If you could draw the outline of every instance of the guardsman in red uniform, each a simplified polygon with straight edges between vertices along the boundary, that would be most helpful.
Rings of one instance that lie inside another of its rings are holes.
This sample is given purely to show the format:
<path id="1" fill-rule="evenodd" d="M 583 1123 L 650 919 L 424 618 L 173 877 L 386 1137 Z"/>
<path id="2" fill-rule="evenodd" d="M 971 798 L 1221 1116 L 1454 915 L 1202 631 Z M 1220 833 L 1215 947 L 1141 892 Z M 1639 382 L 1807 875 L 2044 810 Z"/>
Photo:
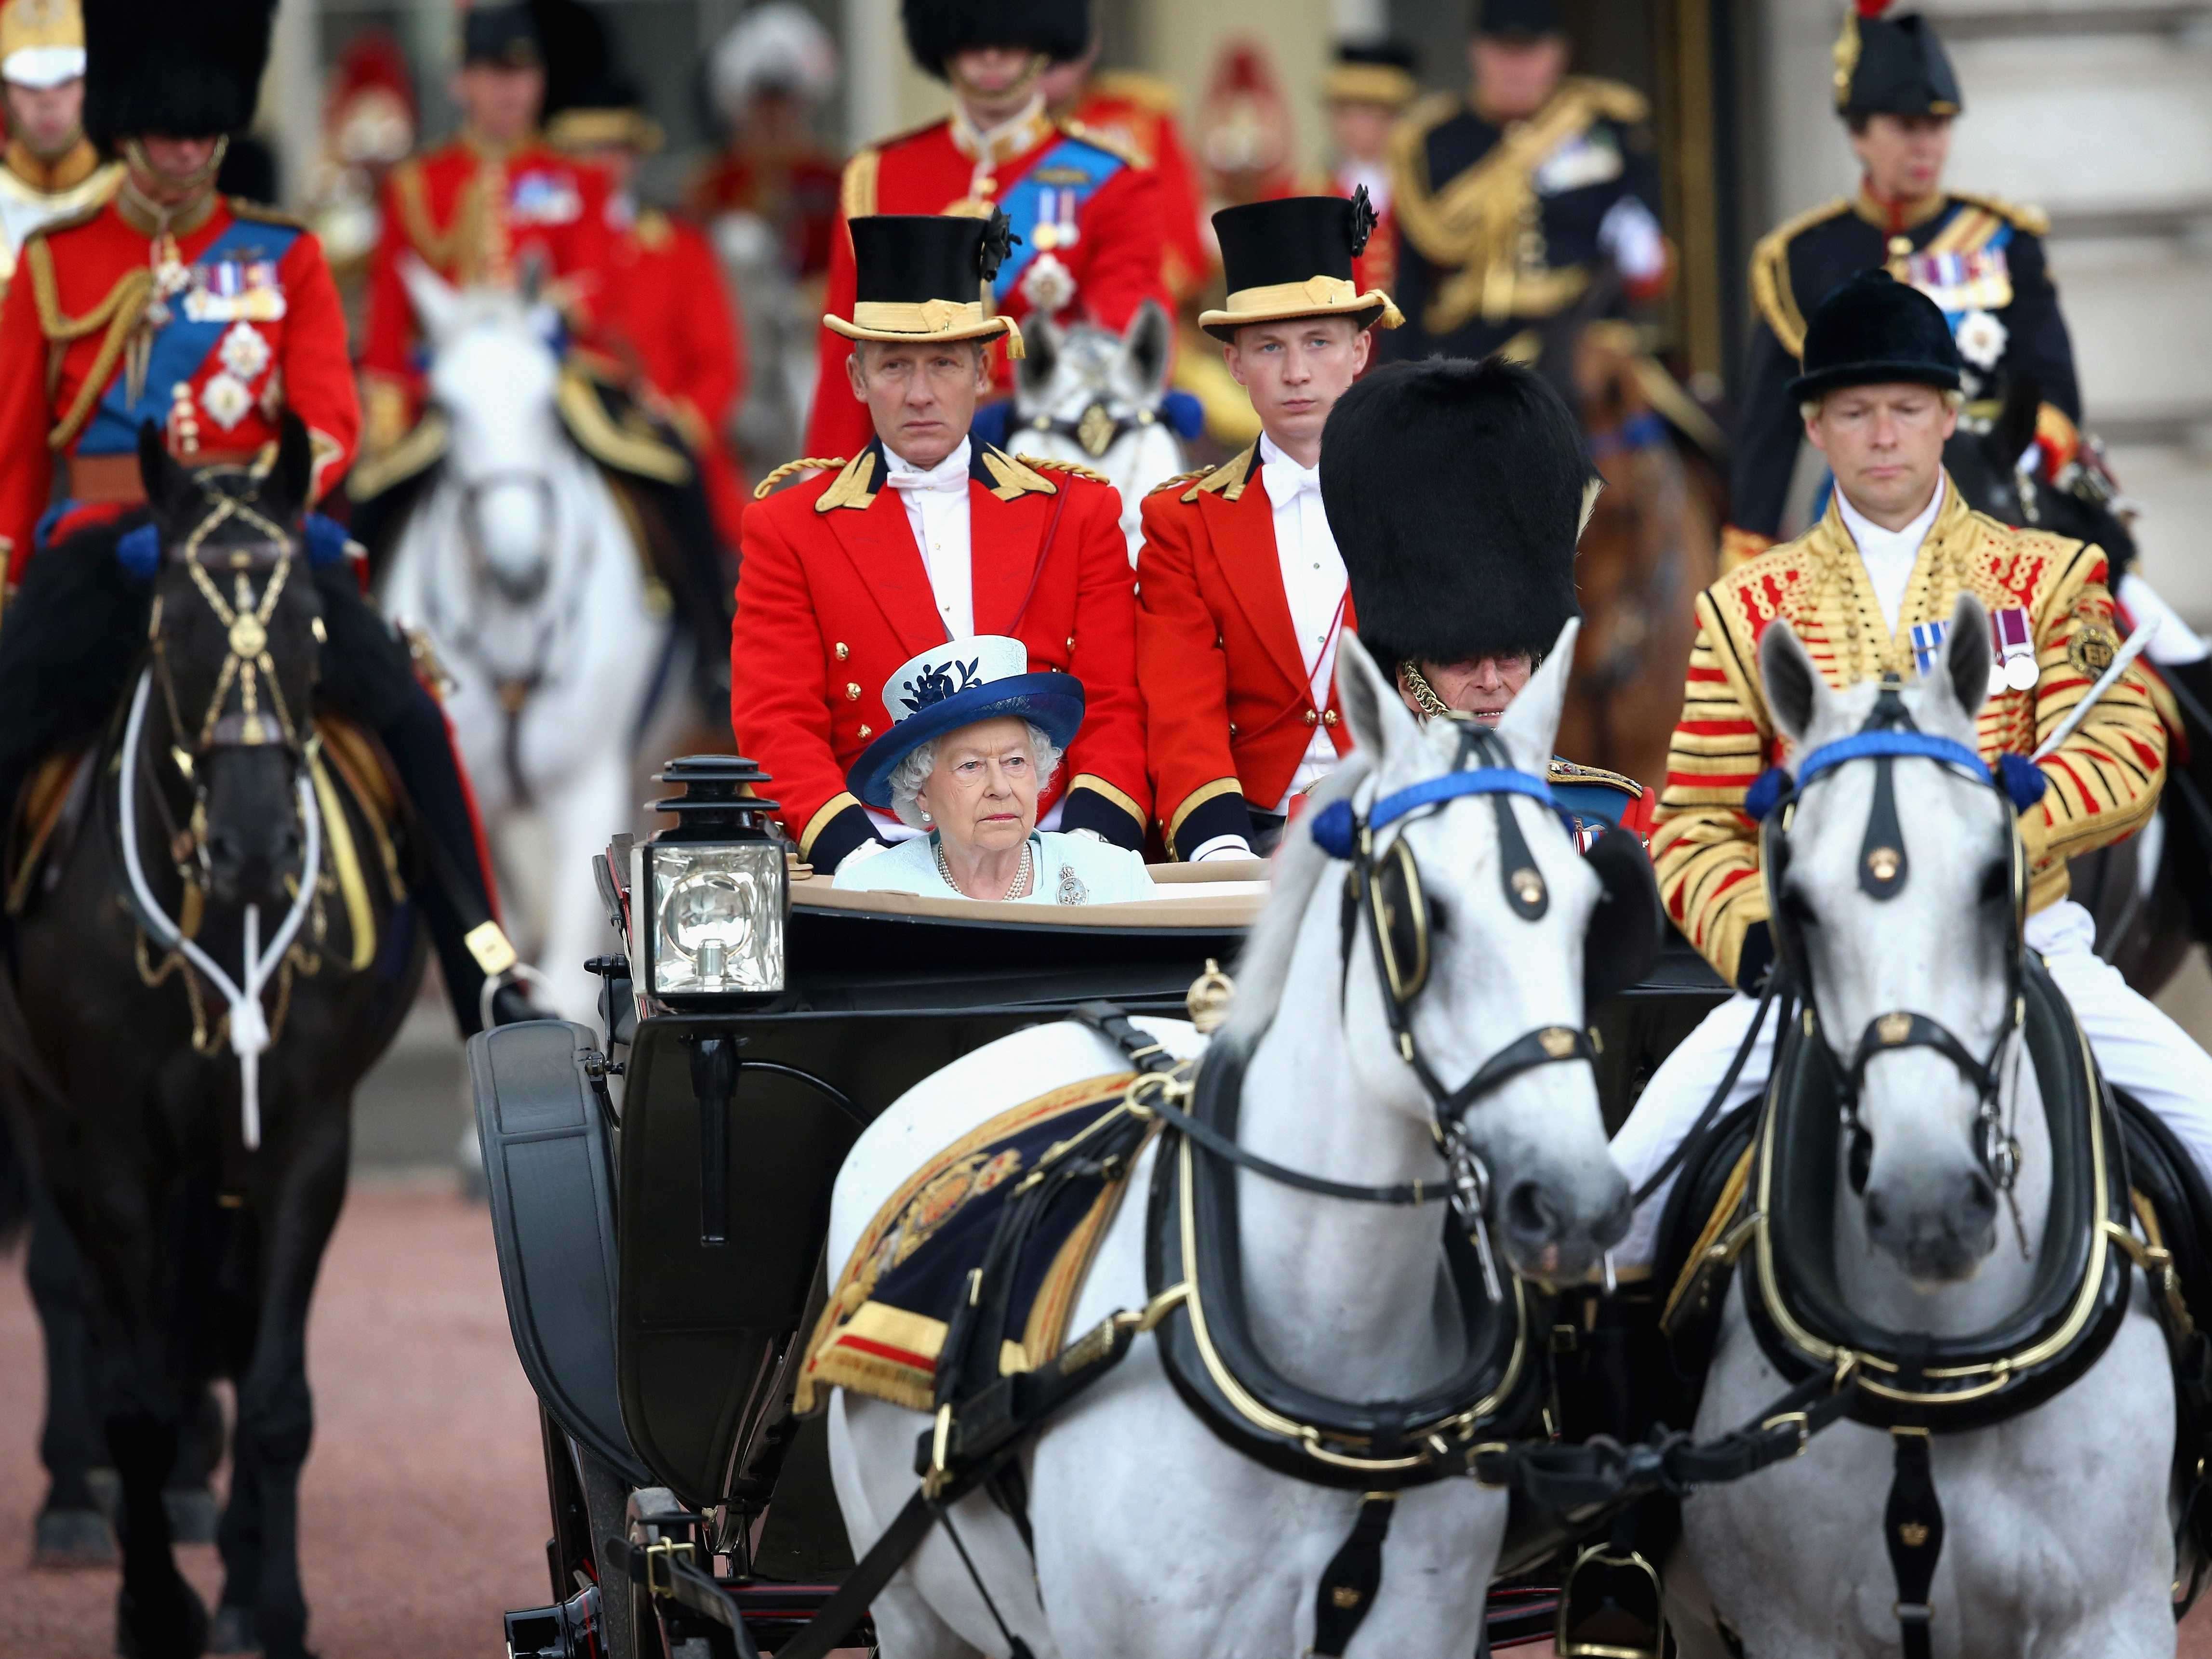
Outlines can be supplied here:
<path id="1" fill-rule="evenodd" d="M 379 241 L 371 258 L 367 327 L 362 361 L 369 453 L 379 453 L 412 428 L 420 393 L 416 322 L 400 273 L 399 258 L 410 252 L 450 282 L 461 284 L 512 283 L 528 258 L 541 258 L 570 320 L 588 338 L 613 238 L 606 220 L 607 181 L 598 171 L 550 148 L 535 133 L 545 88 L 543 33 L 530 6 L 509 3 L 472 7 L 465 14 L 463 66 L 456 81 L 465 118 L 462 134 L 439 149 L 395 167 L 384 189 Z"/>
<path id="2" fill-rule="evenodd" d="M 1095 32 L 1085 55 L 1072 62 L 1054 65 L 1046 72 L 1043 83 L 1049 111 L 1131 155 L 1158 174 L 1163 240 L 1163 280 L 1178 307 L 1206 287 L 1214 262 L 1204 234 L 1197 173 L 1179 126 L 1176 91 L 1158 76 L 1129 71 L 1094 72 L 1101 40 Z"/>
<path id="3" fill-rule="evenodd" d="M 711 227 L 726 214 L 753 215 L 775 231 L 783 249 L 783 269 L 793 280 L 822 281 L 830 263 L 842 167 L 811 132 L 813 111 L 833 90 L 840 67 L 836 47 L 822 24 L 796 0 L 769 0 L 750 7 L 713 50 L 708 75 L 715 108 L 729 129 L 726 146 L 701 167 L 685 190 L 684 208 L 699 222 Z"/>
<path id="4" fill-rule="evenodd" d="M 989 387 L 988 343 L 1003 336 L 1018 355 L 1018 328 L 980 301 L 1007 254 L 1008 223 L 996 212 L 988 222 L 963 216 L 870 216 L 852 222 L 857 298 L 824 324 L 848 344 L 846 378 L 836 394 L 860 407 L 872 434 L 849 456 L 793 461 L 764 479 L 745 518 L 732 655 L 732 704 L 737 746 L 770 772 L 786 827 L 819 872 L 913 831 L 866 808 L 846 787 L 846 773 L 873 738 L 893 724 L 880 691 L 896 668 L 935 643 L 984 633 L 1019 637 L 1032 670 L 1072 672 L 1086 689 L 1087 715 L 1060 779 L 1041 798 L 1040 827 L 1087 832 L 1130 849 L 1142 847 L 1147 815 L 1143 717 L 1134 671 L 1134 601 L 1116 491 L 1083 469 L 1012 458 L 969 435 L 976 401 Z M 808 468 L 813 478 L 769 497 L 783 476 Z"/>
<path id="5" fill-rule="evenodd" d="M 1212 217 L 1230 287 L 1224 310 L 1204 312 L 1200 326 L 1224 343 L 1228 372 L 1245 388 L 1263 428 L 1258 442 L 1221 467 L 1167 481 L 1144 501 L 1139 561 L 1138 672 L 1146 706 L 1149 761 L 1159 825 L 1171 854 L 1184 860 L 1271 853 L 1295 797 L 1327 775 L 1351 741 L 1334 697 L 1334 662 L 1342 630 L 1353 625 L 1345 568 L 1318 490 L 1322 431 L 1331 408 L 1368 364 L 1371 327 L 1401 321 L 1388 296 L 1354 283 L 1353 264 L 1375 222 L 1364 196 L 1291 198 L 1224 209 Z"/>
<path id="6" fill-rule="evenodd" d="M 872 215 L 986 216 L 994 205 L 1006 211 L 1019 243 L 993 283 L 994 307 L 1018 319 L 1038 310 L 1066 322 L 1082 316 L 1120 332 L 1147 298 L 1169 303 L 1162 279 L 1162 212 L 1158 175 L 1105 141 L 1047 115 L 1040 79 L 1048 62 L 1078 55 L 1088 42 L 1088 0 L 905 0 L 902 18 L 915 62 L 951 86 L 955 109 L 948 118 L 860 152 L 848 165 L 841 187 L 841 232 L 834 237 L 825 307 L 830 316 L 848 319 L 856 289 L 849 222 Z M 856 452 L 871 437 L 864 410 L 845 394 L 847 346 L 824 330 L 806 447 L 816 453 Z M 1012 378 L 1002 362 L 996 384 L 1006 389 Z"/>
<path id="7" fill-rule="evenodd" d="M 274 8 L 273 0 L 227 0 L 183 9 L 159 0 L 86 0 L 88 133 L 122 158 L 125 179 L 106 204 L 34 233 L 0 314 L 0 539 L 19 585 L 0 629 L 0 807 L 9 811 L 29 769 L 48 752 L 93 738 L 118 703 L 147 627 L 135 581 L 87 580 L 88 560 L 120 561 L 117 532 L 145 513 L 136 447 L 143 427 L 157 428 L 174 458 L 189 467 L 251 463 L 275 441 L 288 414 L 304 424 L 313 448 L 313 494 L 325 493 L 353 460 L 360 421 L 337 293 L 316 238 L 297 222 L 215 191 L 229 134 L 252 120 Z M 498 1018 L 526 1016 L 528 1001 L 509 975 L 516 957 L 495 918 L 472 805 L 439 708 L 415 678 L 407 647 L 362 599 L 339 526 L 310 514 L 304 538 L 328 629 L 319 698 L 378 734 L 423 828 L 444 849 L 438 876 L 418 892 L 464 1030 L 475 1030 L 485 1000 Z"/>
<path id="8" fill-rule="evenodd" d="M 726 547 L 735 550 L 744 507 L 743 490 L 724 435 L 732 410 L 743 392 L 746 374 L 734 295 L 726 283 L 713 248 L 698 228 L 657 207 L 639 204 L 632 191 L 638 161 L 662 144 L 661 129 L 643 110 L 633 83 L 602 73 L 576 104 L 553 115 L 546 125 L 549 143 L 603 171 L 610 182 L 609 222 L 613 237 L 599 335 L 601 349 L 615 356 L 625 381 L 643 380 L 649 405 L 670 419 L 697 465 L 717 533 Z"/>

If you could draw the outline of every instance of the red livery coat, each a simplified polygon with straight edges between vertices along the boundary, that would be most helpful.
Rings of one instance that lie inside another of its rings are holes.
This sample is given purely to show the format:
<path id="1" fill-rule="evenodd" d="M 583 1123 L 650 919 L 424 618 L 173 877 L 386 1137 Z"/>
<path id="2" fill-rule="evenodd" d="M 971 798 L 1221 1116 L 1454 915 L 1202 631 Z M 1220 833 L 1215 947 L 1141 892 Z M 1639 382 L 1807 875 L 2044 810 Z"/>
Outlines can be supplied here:
<path id="1" fill-rule="evenodd" d="M 1084 200 L 1074 218 L 1079 233 L 1073 245 L 1052 251 L 1075 281 L 1074 294 L 1060 320 L 1085 317 L 1117 331 L 1124 329 L 1146 299 L 1170 306 L 1163 276 L 1162 212 L 1158 175 L 1116 147 L 1072 124 L 1039 118 L 1018 143 L 1022 147 L 985 168 L 957 141 L 951 121 L 943 121 L 857 153 L 845 169 L 824 301 L 826 313 L 850 319 L 857 280 L 848 221 L 870 215 L 979 214 L 1003 198 L 1057 148 L 1072 140 L 1089 151 L 1088 166 L 1111 174 Z M 808 453 L 854 455 L 873 437 L 866 408 L 852 398 L 844 366 L 854 343 L 824 327 L 819 332 L 817 379 L 805 443 Z M 1019 212 L 1012 228 L 1025 243 L 1013 251 L 1018 259 L 1034 252 L 1035 226 Z M 1028 314 L 1029 305 L 1018 283 L 1002 306 L 1018 321 Z M 997 372 L 1001 387 L 1011 387 L 1011 374 L 1002 356 Z"/>
<path id="2" fill-rule="evenodd" d="M 847 463 L 752 505 L 744 516 L 732 653 L 731 708 L 738 750 L 763 764 L 802 856 L 826 872 L 874 833 L 872 821 L 847 787 L 846 774 L 872 739 L 892 725 L 881 690 L 901 665 L 946 638 L 926 566 L 897 492 L 878 487 L 885 471 L 880 444 L 872 441 Z M 1072 671 L 1086 691 L 1086 718 L 1064 762 L 1063 829 L 1091 828 L 1121 846 L 1140 847 L 1147 814 L 1143 714 L 1135 679 L 1133 597 L 1116 491 L 1090 478 L 1056 470 L 1048 474 L 979 444 L 972 458 L 969 491 L 974 614 L 977 632 L 1012 635 L 1026 644 L 1031 672 Z M 1041 811 L 1063 791 L 1057 785 L 1040 800 Z"/>
<path id="3" fill-rule="evenodd" d="M 339 299 L 316 237 L 284 216 L 216 196 L 199 224 L 175 237 L 176 261 L 187 286 L 164 299 L 154 292 L 155 243 L 115 199 L 76 218 L 46 226 L 25 242 L 21 269 L 0 309 L 0 556 L 12 583 L 32 556 L 33 531 L 52 501 L 57 464 L 80 457 L 131 465 L 142 419 L 161 426 L 172 453 L 186 465 L 249 454 L 277 438 L 282 414 L 289 408 L 308 428 L 314 459 L 313 494 L 319 496 L 351 465 L 361 424 Z M 145 368 L 131 384 L 132 338 L 145 342 Z M 90 511 L 120 509 L 112 495 Z M 76 526 L 67 520 L 54 526 L 57 537 Z"/>
<path id="4" fill-rule="evenodd" d="M 1317 726 L 1326 730 L 1340 756 L 1352 744 L 1332 682 L 1328 705 L 1317 708 L 1282 580 L 1271 501 L 1260 478 L 1256 445 L 1199 480 L 1175 480 L 1148 495 L 1141 508 L 1144 540 L 1139 557 L 1138 672 L 1146 709 L 1148 756 L 1158 817 L 1170 851 L 1181 859 L 1218 836 L 1252 834 L 1248 802 L 1271 814 L 1289 788 Z M 1343 629 L 1357 627 L 1347 594 Z"/>

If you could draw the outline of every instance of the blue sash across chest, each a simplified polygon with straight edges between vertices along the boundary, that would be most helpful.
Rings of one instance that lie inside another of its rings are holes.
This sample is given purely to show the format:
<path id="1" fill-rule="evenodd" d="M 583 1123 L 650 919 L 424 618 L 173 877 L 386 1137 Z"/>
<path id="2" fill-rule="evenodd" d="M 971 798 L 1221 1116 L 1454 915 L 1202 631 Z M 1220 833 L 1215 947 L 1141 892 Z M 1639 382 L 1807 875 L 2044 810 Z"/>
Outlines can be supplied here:
<path id="1" fill-rule="evenodd" d="M 1022 240 L 1000 270 L 993 283 L 994 296 L 1001 309 L 1038 255 L 1073 246 L 1080 233 L 1080 215 L 1090 199 L 1127 164 L 1111 153 L 1080 138 L 1065 137 L 1043 152 L 1020 178 L 1000 193 L 999 203 Z"/>
<path id="2" fill-rule="evenodd" d="M 224 229 L 193 261 L 191 288 L 167 299 L 168 319 L 154 332 L 135 398 L 131 377 L 119 363 L 76 447 L 84 454 L 121 453 L 135 449 L 138 426 L 148 419 L 164 426 L 173 406 L 176 385 L 191 383 L 230 328 L 242 319 L 263 325 L 281 320 L 283 312 L 277 265 L 301 233 L 292 228 L 261 221 L 238 220 Z"/>

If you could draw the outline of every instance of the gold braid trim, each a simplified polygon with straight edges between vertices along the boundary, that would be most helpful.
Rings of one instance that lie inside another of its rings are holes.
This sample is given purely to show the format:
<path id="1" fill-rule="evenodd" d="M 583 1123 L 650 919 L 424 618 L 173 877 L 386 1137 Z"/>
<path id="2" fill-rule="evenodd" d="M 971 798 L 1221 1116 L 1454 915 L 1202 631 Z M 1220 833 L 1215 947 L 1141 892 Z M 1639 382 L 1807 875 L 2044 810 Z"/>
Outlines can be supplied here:
<path id="1" fill-rule="evenodd" d="M 687 483 L 693 475 L 689 459 L 648 432 L 617 425 L 608 415 L 590 379 L 572 369 L 563 371 L 556 383 L 556 405 L 569 434 L 590 456 L 617 470 L 672 485 Z"/>
<path id="2" fill-rule="evenodd" d="M 1793 292 L 1789 270 L 1789 246 L 1800 234 L 1850 210 L 1849 202 L 1838 198 L 1787 221 L 1755 245 L 1750 264 L 1750 282 L 1753 302 L 1778 341 L 1793 357 L 1802 357 L 1807 323 Z"/>
<path id="3" fill-rule="evenodd" d="M 781 465 L 766 475 L 752 490 L 752 498 L 757 501 L 764 499 L 780 483 L 798 472 L 843 467 L 847 463 L 847 457 L 827 458 L 804 457 Z"/>
<path id="4" fill-rule="evenodd" d="M 50 341 L 68 342 L 84 337 L 104 326 L 106 331 L 92 366 L 69 410 L 48 436 L 49 448 L 58 453 L 75 439 L 89 418 L 112 378 L 131 332 L 139 325 L 155 287 L 151 270 L 137 266 L 119 277 L 100 304 L 81 318 L 70 319 L 61 311 L 51 250 L 43 237 L 35 237 L 25 246 L 25 261 L 30 271 L 42 331 Z M 50 352 L 48 396 L 58 384 L 62 353 Z"/>
<path id="5" fill-rule="evenodd" d="M 857 152 L 847 164 L 841 181 L 840 211 L 848 222 L 854 218 L 872 216 L 877 211 L 878 182 L 881 155 L 879 149 L 871 147 Z"/>
<path id="6" fill-rule="evenodd" d="M 225 196 L 223 199 L 234 216 L 253 222 L 275 224 L 312 234 L 313 228 L 307 221 L 268 204 L 236 196 Z"/>
<path id="7" fill-rule="evenodd" d="M 1241 497 L 1256 459 L 1256 444 L 1248 447 L 1220 466 L 1209 471 L 1181 498 L 1184 501 L 1194 501 L 1201 492 L 1220 494 L 1224 501 L 1234 503 Z"/>
<path id="8" fill-rule="evenodd" d="M 1998 216 L 2020 230 L 2040 236 L 2048 234 L 2051 222 L 2047 212 L 2037 206 L 2013 203 L 1996 196 L 1953 190 L 1950 197 Z"/>
<path id="9" fill-rule="evenodd" d="M 982 464 L 994 480 L 992 493 L 1001 500 L 1012 501 L 1027 493 L 1057 494 L 1059 487 L 1025 463 L 1025 458 L 1012 458 L 987 444 L 980 450 Z"/>
<path id="10" fill-rule="evenodd" d="M 1149 489 L 1147 495 L 1155 494 L 1182 485 L 1188 485 L 1205 477 L 1212 469 L 1205 466 L 1176 474 L 1162 480 Z"/>
<path id="11" fill-rule="evenodd" d="M 449 436 L 447 422 L 442 415 L 432 409 L 404 438 L 356 467 L 347 479 L 347 495 L 353 501 L 365 501 L 420 472 L 441 459 L 447 450 Z"/>
<path id="12" fill-rule="evenodd" d="M 1103 475 L 1085 465 L 1065 459 L 1041 458 L 1019 453 L 1013 459 L 1032 468 L 1071 473 L 1103 484 L 1110 483 L 1110 480 Z"/>
<path id="13" fill-rule="evenodd" d="M 425 176 L 419 159 L 410 159 L 392 173 L 392 186 L 403 229 L 410 245 L 435 270 L 463 283 L 483 273 L 475 269 L 472 244 L 479 244 L 486 209 L 483 187 L 485 167 L 480 165 L 460 185 L 451 224 L 441 233 L 433 220 L 428 202 Z"/>

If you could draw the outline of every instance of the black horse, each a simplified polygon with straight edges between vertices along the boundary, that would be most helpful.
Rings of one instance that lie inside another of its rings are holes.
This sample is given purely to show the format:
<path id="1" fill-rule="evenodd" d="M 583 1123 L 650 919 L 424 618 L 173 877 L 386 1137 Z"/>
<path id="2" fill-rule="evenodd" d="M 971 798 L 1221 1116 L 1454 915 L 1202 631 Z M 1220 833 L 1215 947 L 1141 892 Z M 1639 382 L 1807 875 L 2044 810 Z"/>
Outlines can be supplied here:
<path id="1" fill-rule="evenodd" d="M 226 1571 L 216 1645 L 302 1659 L 307 1620 L 297 1564 L 297 1487 L 313 1428 L 304 1338 L 313 1279 L 344 1196 L 354 1087 L 398 1029 L 422 974 L 426 946 L 392 842 L 372 748 L 319 725 L 323 708 L 373 705 L 398 689 L 361 683 L 392 672 L 391 649 L 348 651 L 341 632 L 369 625 L 343 565 L 313 566 L 300 536 L 311 466 L 307 432 L 291 419 L 265 465 L 188 473 L 170 459 L 150 426 L 139 444 L 153 534 L 131 523 L 72 538 L 33 560 L 22 598 L 40 583 L 42 613 L 82 619 L 85 672 L 126 687 L 93 756 L 91 805 L 15 921 L 0 996 L 0 1078 L 51 1199 L 83 1260 L 92 1401 L 119 1488 L 118 1650 L 156 1659 L 191 1659 L 207 1648 L 210 1618 L 175 1567 L 164 1493 L 212 1377 L 235 1382 L 232 1478 L 217 1540 Z M 255 1011 L 243 994 L 248 942 L 269 967 L 258 1001 L 267 1041 L 249 1060 Z"/>
<path id="2" fill-rule="evenodd" d="M 2155 994 L 2179 969 L 2194 944 L 2212 941 L 2212 674 L 2203 664 L 2160 670 L 2139 659 L 2169 690 L 2169 764 L 2154 830 L 2070 860 L 2071 895 L 2095 917 L 2098 951 L 2145 995 Z M 2138 557 L 2136 541 L 2095 468 L 2053 481 L 2019 465 L 2034 438 L 2040 392 L 2032 378 L 2015 380 L 1998 415 L 1985 432 L 1960 429 L 1946 447 L 1945 464 L 1968 504 L 2008 524 L 2044 530 L 2100 547 L 2107 556 L 2113 588 Z"/>

